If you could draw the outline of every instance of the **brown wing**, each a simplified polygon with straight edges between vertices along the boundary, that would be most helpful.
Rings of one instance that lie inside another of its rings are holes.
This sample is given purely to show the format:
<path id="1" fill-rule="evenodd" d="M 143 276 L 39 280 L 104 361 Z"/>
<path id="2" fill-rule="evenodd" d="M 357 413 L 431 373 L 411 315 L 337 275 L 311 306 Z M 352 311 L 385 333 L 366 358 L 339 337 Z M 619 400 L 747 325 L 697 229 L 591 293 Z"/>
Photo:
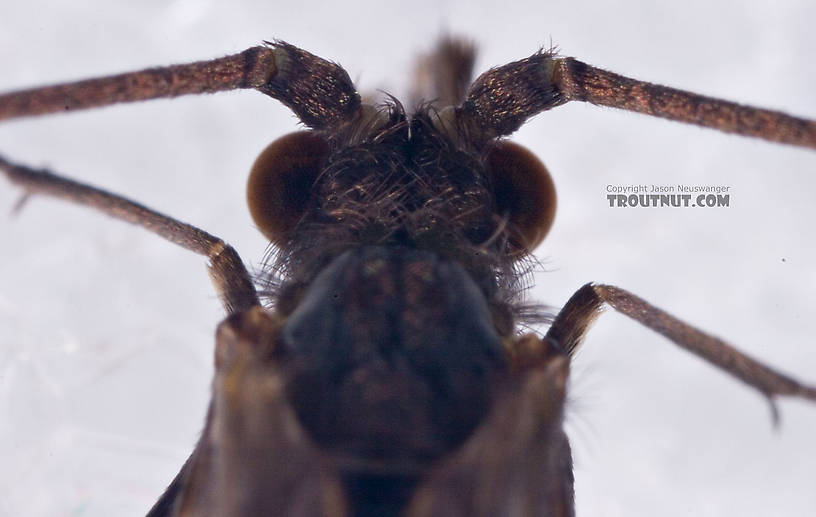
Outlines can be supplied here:
<path id="1" fill-rule="evenodd" d="M 150 515 L 255 517 L 265 515 L 284 515 L 292 517 L 344 517 L 346 506 L 338 478 L 323 456 L 305 435 L 285 395 L 285 376 L 274 356 L 277 325 L 261 307 L 229 318 L 218 328 L 216 344 L 216 373 L 213 385 L 213 396 L 205 429 L 192 456 Z"/>
<path id="2" fill-rule="evenodd" d="M 574 497 L 571 452 L 562 424 L 565 390 L 568 373 L 568 360 L 562 356 L 553 358 L 541 366 L 508 383 L 501 392 L 489 416 L 464 446 L 448 460 L 441 463 L 417 491 L 407 513 L 408 517 L 457 516 L 530 516 L 561 517 L 574 516 Z"/>

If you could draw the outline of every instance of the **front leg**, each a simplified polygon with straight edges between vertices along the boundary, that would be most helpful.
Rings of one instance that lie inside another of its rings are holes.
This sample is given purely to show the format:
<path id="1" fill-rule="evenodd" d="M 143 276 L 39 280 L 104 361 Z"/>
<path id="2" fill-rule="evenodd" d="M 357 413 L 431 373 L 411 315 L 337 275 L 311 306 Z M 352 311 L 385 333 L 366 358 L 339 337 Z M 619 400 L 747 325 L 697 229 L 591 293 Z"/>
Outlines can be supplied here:
<path id="1" fill-rule="evenodd" d="M 805 385 L 771 368 L 741 352 L 721 339 L 708 334 L 684 322 L 627 291 L 614 286 L 594 284 L 587 284 L 577 291 L 558 314 L 545 338 L 560 347 L 572 356 L 580 345 L 590 326 L 607 305 L 663 335 L 679 346 L 691 352 L 756 389 L 766 396 L 771 404 L 774 423 L 778 422 L 779 416 L 773 399 L 780 395 L 798 397 L 816 401 L 816 388 Z"/>
<path id="2" fill-rule="evenodd" d="M 24 195 L 17 209 L 30 195 L 48 195 L 98 210 L 110 216 L 142 227 L 182 247 L 208 258 L 210 276 L 227 313 L 231 314 L 249 309 L 260 304 L 249 274 L 240 257 L 234 249 L 222 240 L 196 227 L 162 214 L 124 197 L 53 173 L 47 170 L 39 170 L 13 163 L 0 156 L 0 170 L 10 181 L 23 190 Z"/>

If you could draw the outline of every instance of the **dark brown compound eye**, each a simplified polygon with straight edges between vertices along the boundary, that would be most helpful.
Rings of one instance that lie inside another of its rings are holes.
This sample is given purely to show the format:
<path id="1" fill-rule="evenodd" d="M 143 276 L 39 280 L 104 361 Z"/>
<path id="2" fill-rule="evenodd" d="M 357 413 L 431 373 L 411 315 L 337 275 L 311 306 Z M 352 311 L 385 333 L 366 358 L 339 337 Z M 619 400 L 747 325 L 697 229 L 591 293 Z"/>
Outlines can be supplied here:
<path id="1" fill-rule="evenodd" d="M 264 149 L 254 163 L 250 172 L 247 189 L 247 197 L 250 213 L 255 223 L 262 233 L 274 244 L 284 244 L 306 209 L 314 182 L 325 162 L 329 149 L 327 141 L 323 138 L 310 131 L 301 131 L 286 135 L 277 139 Z"/>
<path id="2" fill-rule="evenodd" d="M 555 216 L 556 202 L 555 186 L 549 173 L 544 165 L 531 151 L 520 145 L 507 141 L 499 141 L 488 151 L 485 163 L 494 190 L 497 212 L 500 216 L 508 218 L 508 226 L 511 251 L 514 255 L 525 255 L 531 253 L 542 241 L 552 225 Z"/>

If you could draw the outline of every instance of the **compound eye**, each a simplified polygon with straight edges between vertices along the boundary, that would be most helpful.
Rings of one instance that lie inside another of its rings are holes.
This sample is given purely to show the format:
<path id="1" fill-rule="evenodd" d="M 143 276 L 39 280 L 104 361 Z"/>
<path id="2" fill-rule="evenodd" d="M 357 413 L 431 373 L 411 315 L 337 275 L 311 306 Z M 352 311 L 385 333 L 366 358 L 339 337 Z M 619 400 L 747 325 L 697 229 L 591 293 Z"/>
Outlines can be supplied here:
<path id="1" fill-rule="evenodd" d="M 247 189 L 247 197 L 250 213 L 255 223 L 262 233 L 274 244 L 282 245 L 290 238 L 292 231 L 306 210 L 314 183 L 324 164 L 330 148 L 326 140 L 310 131 L 300 131 L 278 138 L 265 148 L 253 164 L 249 177 Z"/>
<path id="2" fill-rule="evenodd" d="M 531 151 L 520 145 L 507 141 L 494 142 L 493 147 L 488 152 L 485 160 L 488 173 L 494 189 L 497 211 L 500 216 L 508 218 L 509 241 L 512 256 L 521 256 L 531 253 L 542 241 L 552 225 L 555 216 L 556 202 L 556 194 L 554 184 L 548 171 L 544 165 Z"/>

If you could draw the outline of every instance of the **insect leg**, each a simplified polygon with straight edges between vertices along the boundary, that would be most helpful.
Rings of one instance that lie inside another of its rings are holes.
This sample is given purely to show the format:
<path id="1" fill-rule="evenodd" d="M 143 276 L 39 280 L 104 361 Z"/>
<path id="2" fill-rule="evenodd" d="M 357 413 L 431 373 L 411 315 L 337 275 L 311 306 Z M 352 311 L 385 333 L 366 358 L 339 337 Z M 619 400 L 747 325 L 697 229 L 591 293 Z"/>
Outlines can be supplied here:
<path id="1" fill-rule="evenodd" d="M 22 189 L 27 197 L 36 194 L 48 195 L 93 208 L 116 218 L 142 227 L 172 242 L 198 254 L 208 257 L 210 275 L 222 303 L 229 314 L 246 310 L 259 304 L 257 295 L 247 270 L 236 251 L 222 240 L 202 230 L 157 212 L 124 197 L 55 174 L 47 170 L 39 170 L 12 163 L 0 156 L 0 169 L 10 181 Z"/>
<path id="2" fill-rule="evenodd" d="M 558 314 L 545 338 L 562 347 L 568 354 L 573 355 L 591 324 L 602 311 L 605 304 L 666 337 L 682 348 L 691 352 L 758 390 L 771 401 L 774 421 L 778 422 L 778 415 L 772 399 L 780 395 L 800 397 L 816 401 L 816 388 L 805 385 L 769 367 L 741 352 L 719 338 L 710 335 L 674 317 L 624 289 L 607 285 L 587 284 L 576 292 Z"/>
<path id="3" fill-rule="evenodd" d="M 816 121 L 796 117 L 777 111 L 752 107 L 633 79 L 588 65 L 573 58 L 555 59 L 553 70 L 553 81 L 568 100 L 577 100 L 632 111 L 685 123 L 694 124 L 722 131 L 788 144 L 816 149 Z"/>
<path id="4" fill-rule="evenodd" d="M 331 128 L 352 120 L 360 113 L 362 102 L 347 72 L 340 66 L 283 41 L 267 42 L 275 53 L 276 72 L 263 84 L 257 87 L 258 90 L 280 101 L 292 110 L 305 125 L 315 129 Z"/>
<path id="5" fill-rule="evenodd" d="M 152 68 L 103 77 L 12 92 L 0 95 L 0 120 L 85 109 L 115 104 L 191 94 L 211 93 L 242 88 L 256 88 L 266 83 L 271 75 L 276 73 L 275 50 L 257 45 L 240 53 L 217 59 L 186 64 Z"/>
<path id="6" fill-rule="evenodd" d="M 542 51 L 530 57 L 489 70 L 474 81 L 465 100 L 457 110 L 456 119 L 468 133 L 483 141 L 512 133 L 532 116 L 570 101 L 581 101 L 621 109 L 771 141 L 816 149 L 816 121 L 797 117 L 777 111 L 752 107 L 630 78 L 594 67 L 572 58 L 560 58 L 550 51 Z"/>
<path id="7" fill-rule="evenodd" d="M 284 42 L 277 41 L 250 48 L 240 53 L 207 61 L 153 68 L 103 77 L 12 92 L 0 95 L 0 120 L 85 109 L 115 104 L 239 89 L 255 89 L 280 101 L 292 110 L 305 125 L 317 129 L 323 129 L 352 120 L 361 109 L 361 99 L 346 71 L 340 66 Z"/>

